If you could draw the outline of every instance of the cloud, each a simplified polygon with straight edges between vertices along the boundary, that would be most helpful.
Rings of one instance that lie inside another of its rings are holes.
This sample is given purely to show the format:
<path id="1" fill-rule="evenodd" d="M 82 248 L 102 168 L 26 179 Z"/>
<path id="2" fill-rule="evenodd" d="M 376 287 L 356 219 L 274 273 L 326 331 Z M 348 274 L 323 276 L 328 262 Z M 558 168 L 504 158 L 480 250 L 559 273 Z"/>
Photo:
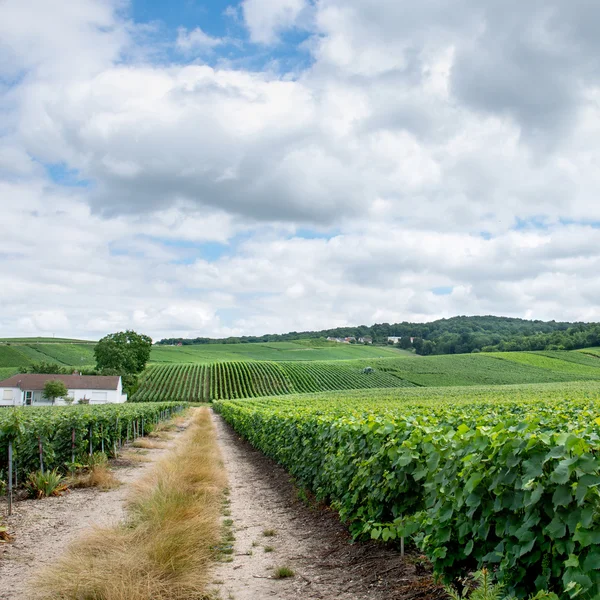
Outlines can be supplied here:
<path id="1" fill-rule="evenodd" d="M 140 34 L 146 25 L 127 20 L 125 3 L 115 0 L 81 0 L 76 8 L 5 0 L 0 10 L 0 170 L 0 207 L 5 225 L 0 253 L 0 333 L 48 333 L 93 337 L 132 325 L 155 336 L 255 334 L 381 321 L 418 320 L 469 313 L 564 319 L 598 319 L 600 208 L 596 145 L 600 130 L 596 20 L 598 9 L 593 3 L 511 2 L 501 8 L 465 0 L 456 3 L 341 0 L 267 2 L 247 0 L 227 15 L 242 15 L 255 53 L 233 61 L 226 40 L 184 23 L 177 32 L 178 58 L 158 61 Z M 210 53 L 211 64 L 187 64 L 192 53 Z M 291 32 L 303 39 L 301 48 L 290 49 Z M 287 73 L 280 68 L 289 58 L 296 66 Z"/>
<path id="2" fill-rule="evenodd" d="M 189 52 L 194 50 L 205 51 L 213 49 L 225 43 L 224 38 L 215 37 L 211 36 L 203 31 L 200 27 L 188 31 L 185 27 L 179 27 L 176 43 L 178 49 L 184 52 Z"/>
<path id="3" fill-rule="evenodd" d="M 242 0 L 241 7 L 245 23 L 250 33 L 251 41 L 263 44 L 272 44 L 278 42 L 278 36 L 281 32 L 292 28 L 297 24 L 303 13 L 309 6 L 308 0 Z"/>

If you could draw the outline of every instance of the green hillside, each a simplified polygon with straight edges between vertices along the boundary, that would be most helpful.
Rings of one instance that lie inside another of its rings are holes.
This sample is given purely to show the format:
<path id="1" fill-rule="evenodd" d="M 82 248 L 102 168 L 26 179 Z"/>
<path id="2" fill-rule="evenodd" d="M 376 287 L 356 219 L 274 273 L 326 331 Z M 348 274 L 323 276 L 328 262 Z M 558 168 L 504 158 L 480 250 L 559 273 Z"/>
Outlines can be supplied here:
<path id="1" fill-rule="evenodd" d="M 0 343 L 22 343 L 26 344 L 47 343 L 74 343 L 95 345 L 96 341 L 74 339 L 66 338 L 44 337 L 16 337 L 12 338 L 0 338 Z"/>
<path id="2" fill-rule="evenodd" d="M 21 368 L 40 362 L 55 363 L 61 366 L 85 367 L 95 365 L 95 360 L 93 352 L 95 345 L 86 343 L 47 343 L 43 342 L 31 343 L 14 343 L 0 343 L 0 377 L 5 378 L 17 372 Z"/>
<path id="3" fill-rule="evenodd" d="M 317 340 L 305 340 L 294 342 L 283 342 L 236 344 L 211 344 L 176 346 L 153 346 L 150 359 L 150 363 L 191 363 L 208 364 L 216 362 L 233 361 L 318 361 L 361 359 L 372 359 L 386 357 L 409 357 L 413 355 L 409 352 L 387 347 L 347 344 Z"/>
<path id="4" fill-rule="evenodd" d="M 131 399 L 139 401 L 182 400 L 193 401 L 270 396 L 338 390 L 386 388 L 528 384 L 577 381 L 600 381 L 600 360 L 573 352 L 548 352 L 544 353 L 499 353 L 375 359 L 371 360 L 302 362 L 296 361 L 230 361 L 205 365 L 193 364 L 153 365 L 145 372 L 138 393 Z M 364 373 L 365 367 L 370 367 L 374 372 Z"/>

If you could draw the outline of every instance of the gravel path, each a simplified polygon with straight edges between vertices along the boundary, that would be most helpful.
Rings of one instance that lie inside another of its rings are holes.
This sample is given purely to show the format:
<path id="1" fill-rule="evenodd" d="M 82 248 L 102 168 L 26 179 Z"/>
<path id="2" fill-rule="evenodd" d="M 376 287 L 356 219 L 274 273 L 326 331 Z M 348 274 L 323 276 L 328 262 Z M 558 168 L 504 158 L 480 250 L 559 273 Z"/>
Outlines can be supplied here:
<path id="1" fill-rule="evenodd" d="M 420 563 L 414 555 L 403 558 L 394 550 L 374 543 L 354 544 L 334 513 L 323 508 L 311 508 L 297 499 L 297 492 L 285 471 L 241 439 L 218 415 L 213 415 L 222 455 L 229 479 L 231 515 L 223 518 L 233 520 L 233 531 L 235 536 L 233 561 L 218 563 L 213 574 L 213 588 L 222 600 L 261 600 L 265 599 L 302 600 L 318 599 L 323 600 L 398 600 L 443 598 L 445 594 L 433 584 L 430 574 L 417 574 Z M 295 572 L 294 578 L 273 579 L 274 569 L 285 565 Z M 263 532 L 273 529 L 275 536 L 265 536 Z M 265 552 L 265 547 L 271 547 L 273 551 Z"/>
<path id="2" fill-rule="evenodd" d="M 41 567 L 54 562 L 74 539 L 89 528 L 112 526 L 124 519 L 126 500 L 131 484 L 145 474 L 161 456 L 176 444 L 184 427 L 170 433 L 173 437 L 165 443 L 165 448 L 138 451 L 132 448 L 125 449 L 119 461 L 111 461 L 114 474 L 124 484 L 114 490 L 103 491 L 93 488 L 73 490 L 60 497 L 20 501 L 13 504 L 13 515 L 6 518 L 6 523 L 15 540 L 12 544 L 0 544 L 0 600 L 25 600 L 29 597 L 27 590 L 31 579 Z M 145 462 L 137 462 L 127 458 L 133 454 L 141 455 Z"/>

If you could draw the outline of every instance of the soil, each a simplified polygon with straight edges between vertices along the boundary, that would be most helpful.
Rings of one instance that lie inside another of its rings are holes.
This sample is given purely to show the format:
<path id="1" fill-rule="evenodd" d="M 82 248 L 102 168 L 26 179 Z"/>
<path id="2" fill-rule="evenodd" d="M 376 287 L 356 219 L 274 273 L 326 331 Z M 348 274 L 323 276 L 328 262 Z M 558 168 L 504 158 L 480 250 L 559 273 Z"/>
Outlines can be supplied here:
<path id="1" fill-rule="evenodd" d="M 362 600 L 437 600 L 447 597 L 443 590 L 434 584 L 431 575 L 418 555 L 409 553 L 403 558 L 396 549 L 376 543 L 354 543 L 334 512 L 299 500 L 298 491 L 287 473 L 275 463 L 241 439 L 217 414 L 213 416 L 223 459 L 229 477 L 230 503 L 224 521 L 230 519 L 235 537 L 233 553 L 224 557 L 214 570 L 212 586 L 215 594 L 222 599 L 247 600 L 277 599 L 286 600 Z M 274 578 L 275 570 L 282 565 L 292 569 L 296 575 L 283 579 Z M 273 551 L 265 552 L 265 547 L 271 547 Z M 265 536 L 265 531 L 276 535 Z"/>
<path id="2" fill-rule="evenodd" d="M 55 561 L 62 553 L 70 542 L 86 529 L 93 527 L 107 527 L 117 524 L 125 518 L 126 500 L 131 484 L 145 474 L 160 457 L 176 444 L 186 424 L 171 433 L 171 437 L 161 449 L 140 450 L 130 447 L 124 449 L 119 459 L 110 461 L 109 465 L 115 476 L 123 483 L 120 487 L 104 492 L 95 488 L 75 489 L 59 497 L 18 501 L 13 504 L 13 515 L 4 519 L 9 531 L 14 538 L 13 543 L 0 544 L 0 600 L 26 600 L 30 597 L 27 591 L 32 579 L 42 567 Z M 6 514 L 4 506 L 1 511 Z"/>

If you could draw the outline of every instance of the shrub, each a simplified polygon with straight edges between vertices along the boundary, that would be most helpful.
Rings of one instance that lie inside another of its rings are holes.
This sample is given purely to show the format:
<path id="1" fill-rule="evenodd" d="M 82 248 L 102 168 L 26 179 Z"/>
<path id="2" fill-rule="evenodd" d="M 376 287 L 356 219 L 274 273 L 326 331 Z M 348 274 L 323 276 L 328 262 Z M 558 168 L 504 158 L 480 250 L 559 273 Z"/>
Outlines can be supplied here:
<path id="1" fill-rule="evenodd" d="M 63 479 L 56 469 L 46 472 L 38 471 L 31 473 L 25 483 L 25 488 L 29 497 L 38 499 L 46 497 L 62 495 L 67 489 Z"/>

